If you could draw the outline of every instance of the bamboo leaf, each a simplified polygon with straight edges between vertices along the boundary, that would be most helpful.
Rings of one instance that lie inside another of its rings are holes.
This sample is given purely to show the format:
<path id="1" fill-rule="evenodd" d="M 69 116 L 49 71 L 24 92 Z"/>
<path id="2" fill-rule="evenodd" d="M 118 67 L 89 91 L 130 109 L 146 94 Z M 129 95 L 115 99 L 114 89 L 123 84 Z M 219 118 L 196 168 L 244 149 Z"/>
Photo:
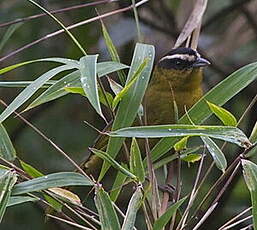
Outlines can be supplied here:
<path id="1" fill-rule="evenodd" d="M 0 170 L 0 221 L 1 223 L 4 214 L 11 195 L 12 189 L 17 180 L 17 178 L 16 173 L 10 170 L 7 170 L 4 169 Z"/>
<path id="2" fill-rule="evenodd" d="M 128 205 L 127 210 L 123 224 L 121 230 L 132 230 L 134 229 L 137 212 L 140 207 L 142 203 L 143 197 L 142 191 L 142 186 L 137 186 L 136 190 L 133 194 Z"/>
<path id="3" fill-rule="evenodd" d="M 236 127 L 237 125 L 237 121 L 235 117 L 230 112 L 223 108 L 207 101 L 207 103 L 212 112 L 222 121 L 224 125 L 231 126 L 232 126 Z"/>
<path id="4" fill-rule="evenodd" d="M 15 64 L 4 68 L 0 69 L 0 75 L 15 69 L 22 66 L 38 62 L 55 62 L 65 64 L 71 66 L 69 67 L 77 68 L 78 70 L 79 66 L 79 62 L 75 60 L 63 58 L 45 58 L 41 59 L 38 59 L 24 62 Z"/>
<path id="5" fill-rule="evenodd" d="M 14 161 L 16 157 L 16 152 L 14 147 L 12 143 L 6 130 L 2 124 L 0 122 L 0 156 L 6 160 L 9 161 Z"/>
<path id="6" fill-rule="evenodd" d="M 105 42 L 110 55 L 113 61 L 120 62 L 120 59 L 117 51 L 107 30 L 102 20 L 101 19 L 102 30 Z M 125 71 L 120 70 L 118 73 L 119 79 L 122 85 L 124 85 L 126 80 L 126 76 L 124 72 Z"/>
<path id="7" fill-rule="evenodd" d="M 150 59 L 141 75 L 137 80 L 135 84 L 130 88 L 122 100 L 119 105 L 118 111 L 113 123 L 112 130 L 116 130 L 121 128 L 130 126 L 133 122 L 136 117 L 139 108 L 151 75 L 152 67 L 153 69 L 154 51 L 154 47 L 150 45 L 141 44 L 137 44 L 135 50 L 130 70 L 128 75 L 127 82 L 129 82 L 132 78 L 134 73 L 138 68 L 142 64 L 146 58 Z M 122 145 L 124 138 L 110 138 L 108 144 L 106 153 L 107 152 L 112 158 L 116 157 Z M 99 179 L 103 178 L 103 177 L 110 166 L 107 162 L 104 162 L 102 168 Z"/>
<path id="8" fill-rule="evenodd" d="M 97 82 L 97 69 L 96 71 L 97 65 L 97 61 L 98 55 L 87 55 L 89 56 L 85 56 L 80 59 L 80 63 L 81 83 L 83 88 L 86 94 L 89 101 L 98 114 L 104 119 L 105 119 L 101 109 L 99 98 Z"/>
<path id="9" fill-rule="evenodd" d="M 7 207 L 8 207 L 20 204 L 27 202 L 34 202 L 39 200 L 41 199 L 33 197 L 27 196 L 11 196 L 8 202 Z"/>
<path id="10" fill-rule="evenodd" d="M 101 226 L 101 229 L 112 230 L 120 230 L 121 228 L 117 215 L 112 204 L 112 202 L 107 192 L 104 191 L 102 187 L 98 186 L 96 189 L 95 203 L 99 214 Z"/>
<path id="11" fill-rule="evenodd" d="M 122 189 L 122 185 L 123 187 L 125 180 L 126 182 L 127 177 L 126 175 L 119 171 L 118 171 L 112 187 L 110 195 L 111 200 L 114 202 L 116 201 Z M 120 165 L 123 167 L 126 168 L 126 165 L 124 163 Z"/>
<path id="12" fill-rule="evenodd" d="M 49 80 L 56 75 L 61 72 L 66 71 L 64 70 L 69 70 L 74 68 L 74 66 L 67 65 L 63 65 L 52 69 L 48 71 L 42 75 L 38 78 L 21 92 L 12 102 L 2 113 L 0 116 L 0 123 L 4 121 L 7 118 L 18 108 L 28 100 L 45 82 Z"/>
<path id="13" fill-rule="evenodd" d="M 214 161 L 217 167 L 224 173 L 227 166 L 227 162 L 225 157 L 223 153 L 220 148 L 216 145 L 216 143 L 209 138 L 208 137 L 204 137 L 202 136 L 201 138 L 206 146 Z"/>
<path id="14" fill-rule="evenodd" d="M 125 128 L 114 131 L 107 133 L 107 134 L 113 137 L 125 137 L 146 138 L 150 138 L 173 137 L 196 136 L 206 136 L 237 144 L 242 147 L 247 148 L 251 146 L 251 144 L 245 134 L 239 129 L 234 127 L 224 126 L 203 126 L 187 125 L 183 125 L 177 124 L 179 125 L 167 125 L 145 126 L 138 126 Z"/>
<path id="15" fill-rule="evenodd" d="M 170 220 L 177 210 L 183 203 L 186 199 L 188 197 L 184 197 L 169 207 L 165 213 L 156 220 L 153 226 L 153 230 L 162 230 L 165 226 Z"/>
<path id="16" fill-rule="evenodd" d="M 138 78 L 142 73 L 147 64 L 147 62 L 150 60 L 146 59 L 145 59 L 143 63 L 139 66 L 137 70 L 134 74 L 131 79 L 124 87 L 115 97 L 113 101 L 112 106 L 114 108 L 116 108 L 117 105 L 122 99 L 137 80 Z"/>
<path id="17" fill-rule="evenodd" d="M 257 229 L 257 165 L 248 160 L 242 160 L 243 172 L 244 178 L 251 195 L 252 206 L 253 224 L 254 229 Z"/>
<path id="18" fill-rule="evenodd" d="M 115 168 L 117 169 L 124 174 L 134 180 L 136 180 L 137 179 L 136 175 L 135 175 L 125 168 L 123 167 L 116 161 L 110 156 L 106 153 L 100 150 L 94 149 L 95 148 L 90 148 L 91 151 L 95 154 L 102 159 L 106 161 Z"/>
<path id="19" fill-rule="evenodd" d="M 139 147 L 135 138 L 133 138 L 132 141 L 130 151 L 130 170 L 138 177 L 140 182 L 143 183 L 145 180 L 145 172 L 143 162 L 141 157 L 141 153 Z"/>
<path id="20" fill-rule="evenodd" d="M 61 172 L 57 173 L 49 174 L 47 175 L 42 177 L 38 177 L 28 181 L 22 182 L 14 186 L 12 193 L 12 195 L 17 195 L 32 192 L 39 191 L 50 188 L 68 186 L 73 186 L 77 185 L 86 186 L 92 186 L 93 184 L 90 180 L 82 175 L 77 173 L 67 172 Z"/>

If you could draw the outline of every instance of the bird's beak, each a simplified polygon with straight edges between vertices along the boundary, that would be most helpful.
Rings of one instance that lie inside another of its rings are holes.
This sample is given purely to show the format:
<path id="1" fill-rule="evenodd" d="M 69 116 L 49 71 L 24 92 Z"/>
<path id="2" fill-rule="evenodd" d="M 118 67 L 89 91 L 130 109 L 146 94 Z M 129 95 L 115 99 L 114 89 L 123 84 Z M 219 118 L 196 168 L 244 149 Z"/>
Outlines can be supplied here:
<path id="1" fill-rule="evenodd" d="M 206 66 L 211 64 L 208 60 L 201 57 L 197 58 L 197 59 L 193 65 L 193 67 L 201 67 Z"/>

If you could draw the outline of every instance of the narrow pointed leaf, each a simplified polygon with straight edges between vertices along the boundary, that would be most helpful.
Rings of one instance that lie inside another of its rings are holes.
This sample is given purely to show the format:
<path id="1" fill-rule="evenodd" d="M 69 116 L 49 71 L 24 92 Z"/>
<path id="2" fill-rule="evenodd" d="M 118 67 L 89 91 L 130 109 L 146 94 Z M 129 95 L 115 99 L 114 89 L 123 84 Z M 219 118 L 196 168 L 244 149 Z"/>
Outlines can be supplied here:
<path id="1" fill-rule="evenodd" d="M 209 138 L 208 137 L 204 137 L 202 136 L 201 138 L 206 146 L 214 161 L 217 167 L 224 173 L 227 166 L 227 162 L 225 157 L 223 153 L 220 148 L 216 145 L 216 143 Z"/>
<path id="2" fill-rule="evenodd" d="M 57 173 L 49 174 L 45 176 L 36 178 L 28 181 L 22 182 L 14 186 L 13 190 L 12 195 L 17 195 L 31 192 L 40 191 L 46 189 L 55 187 L 72 186 L 78 185 L 85 186 L 92 186 L 93 184 L 90 180 L 82 175 L 77 173 L 67 172 L 59 172 L 61 173 Z"/>
<path id="3" fill-rule="evenodd" d="M 38 78 L 21 92 L 12 102 L 2 113 L 0 116 L 0 123 L 4 121 L 7 118 L 18 108 L 28 100 L 45 82 L 49 80 L 56 75 L 66 70 L 69 70 L 74 68 L 74 66 L 64 65 L 52 69 L 42 75 Z"/>
<path id="4" fill-rule="evenodd" d="M 103 34 L 107 48 L 111 57 L 113 61 L 120 62 L 120 59 L 118 53 L 106 28 L 103 22 L 104 21 L 101 21 L 102 29 Z M 126 80 L 126 76 L 123 70 L 119 70 L 118 73 L 119 79 L 122 85 L 124 85 Z"/>
<path id="5" fill-rule="evenodd" d="M 249 140 L 253 143 L 255 143 L 257 140 L 257 120 L 256 122 L 253 129 L 252 130 Z"/>
<path id="6" fill-rule="evenodd" d="M 233 127 L 237 126 L 237 121 L 235 117 L 230 112 L 223 108 L 207 101 L 207 103 L 212 112 L 222 121 L 224 125 L 231 126 L 235 126 Z"/>
<path id="7" fill-rule="evenodd" d="M 252 206 L 253 224 L 254 229 L 257 229 L 257 165 L 248 160 L 242 160 L 243 172 L 244 178 L 251 195 Z"/>
<path id="8" fill-rule="evenodd" d="M 80 63 L 81 83 L 83 88 L 86 94 L 89 101 L 98 114 L 103 118 L 105 117 L 103 116 L 101 108 L 99 98 L 97 82 L 97 69 L 96 71 L 97 65 L 97 61 L 98 55 L 87 55 L 89 56 L 85 56 L 80 59 Z"/>
<path id="9" fill-rule="evenodd" d="M 135 84 L 131 87 L 123 98 L 119 105 L 117 113 L 111 130 L 116 130 L 121 128 L 130 126 L 135 119 L 142 100 L 152 72 L 154 57 L 154 47 L 150 45 L 141 44 L 137 44 L 135 50 L 130 70 L 128 75 L 127 82 L 129 82 L 132 78 L 134 73 L 138 68 L 142 64 L 146 58 L 150 59 L 141 75 L 137 80 Z M 108 144 L 106 153 L 107 152 L 112 158 L 116 157 L 122 145 L 124 138 L 110 138 Z M 100 179 L 103 177 L 110 166 L 108 163 L 104 162 L 100 175 Z"/>
<path id="10" fill-rule="evenodd" d="M 123 88 L 122 86 L 115 81 L 113 80 L 109 77 L 107 77 L 107 79 L 109 83 L 111 89 L 116 96 Z"/>
<path id="11" fill-rule="evenodd" d="M 9 161 L 14 161 L 16 157 L 16 152 L 14 147 L 12 143 L 6 130 L 2 124 L 0 122 L 0 156 L 6 160 Z"/>
<path id="12" fill-rule="evenodd" d="M 27 202 L 33 202 L 41 200 L 38 198 L 27 196 L 11 196 L 8 202 L 7 207 L 8 207 L 20 204 Z"/>
<path id="13" fill-rule="evenodd" d="M 111 94 L 107 92 L 105 92 L 105 96 L 102 91 L 103 90 L 99 90 L 98 88 L 99 98 L 100 103 L 101 103 L 107 107 L 112 104 L 113 98 Z M 87 97 L 87 96 L 83 88 L 81 87 L 66 87 L 65 90 L 66 91 L 70 93 L 79 94 L 83 96 Z M 107 98 L 107 102 L 106 100 Z"/>
<path id="14" fill-rule="evenodd" d="M 206 136 L 230 142 L 246 148 L 251 145 L 245 134 L 239 129 L 234 127 L 224 126 L 205 126 L 183 125 L 158 125 L 154 126 L 138 126 L 125 128 L 114 131 L 107 133 L 109 135 L 113 137 L 124 137 L 147 138 L 151 138 L 172 137 L 196 136 Z"/>
<path id="15" fill-rule="evenodd" d="M 0 87 L 4 87 L 17 88 L 24 88 L 31 84 L 34 81 L 0 81 Z M 42 88 L 48 88 L 52 85 L 56 83 L 58 81 L 52 80 L 48 80 L 50 81 L 45 82 L 45 84 L 40 87 Z"/>
<path id="16" fill-rule="evenodd" d="M 123 224 L 121 230 L 133 230 L 135 226 L 135 223 L 137 212 L 140 207 L 142 203 L 143 195 L 141 189 L 142 191 L 142 187 L 140 186 L 138 186 L 132 196 L 129 203 Z"/>
<path id="17" fill-rule="evenodd" d="M 23 23 L 16 23 L 18 24 L 14 24 L 10 26 L 9 27 L 3 36 L 0 41 L 0 51 L 1 51 L 7 42 L 13 34 Z"/>
<path id="18" fill-rule="evenodd" d="M 145 180 L 145 173 L 144 166 L 142 161 L 141 154 L 139 147 L 135 138 L 132 139 L 132 140 L 130 152 L 130 170 L 138 177 L 140 182 L 143 183 Z"/>
<path id="19" fill-rule="evenodd" d="M 126 175 L 120 171 L 118 171 L 112 187 L 110 195 L 111 200 L 114 202 L 116 201 L 121 191 L 125 181 L 126 181 L 127 177 L 127 175 Z M 122 167 L 126 168 L 126 165 L 125 164 L 121 164 Z"/>
<path id="20" fill-rule="evenodd" d="M 118 217 L 112 204 L 112 202 L 107 192 L 104 191 L 102 187 L 97 187 L 96 190 L 95 203 L 99 214 L 101 226 L 101 229 L 110 230 L 120 230 L 121 228 L 118 218 Z"/>
<path id="21" fill-rule="evenodd" d="M 81 87 L 80 74 L 79 70 L 77 70 L 56 81 L 54 81 L 51 87 L 50 87 L 42 94 L 31 103 L 26 109 L 27 110 L 28 110 L 42 104 L 56 99 L 66 95 L 69 93 L 74 93 L 70 91 L 69 92 L 68 88 Z M 116 71 L 121 69 L 128 68 L 128 66 L 121 63 L 108 61 L 110 62 L 107 62 L 97 63 L 97 73 L 99 77 L 105 76 L 105 75 Z M 103 97 L 101 90 L 99 95 L 101 103 L 107 104 L 102 101 Z M 110 98 L 109 94 L 106 95 Z M 0 81 L 0 87 L 1 85 L 2 81 L 1 83 Z"/>
<path id="22" fill-rule="evenodd" d="M 32 166 L 21 160 L 19 160 L 22 167 L 25 172 L 30 176 L 34 178 L 41 177 L 42 177 L 45 175 L 39 171 Z"/>
<path id="23" fill-rule="evenodd" d="M 217 105 L 221 106 L 231 99 L 255 80 L 257 79 L 257 63 L 252 63 L 241 68 L 230 75 L 225 79 L 208 92 L 187 112 L 187 115 L 185 115 L 179 119 L 179 124 L 191 124 L 188 118 L 189 117 L 191 118 L 194 124 L 201 124 L 210 116 L 212 112 L 208 109 L 208 105 L 206 104 L 206 100 L 212 102 L 213 102 Z M 180 140 L 179 138 L 164 138 L 159 141 L 151 151 L 153 160 L 157 160 L 158 159 L 171 149 L 176 142 Z"/>
<path id="24" fill-rule="evenodd" d="M 57 81 L 56 82 L 56 83 L 51 86 L 43 93 L 32 102 L 25 110 L 26 111 L 44 103 L 54 100 L 67 94 L 69 93 L 63 88 L 68 87 L 71 85 L 76 86 L 81 86 L 81 84 L 79 80 L 80 76 L 80 74 L 79 70 L 77 70 L 73 72 L 67 75 L 61 79 Z"/>
<path id="25" fill-rule="evenodd" d="M 139 66 L 137 70 L 134 74 L 131 79 L 124 87 L 115 97 L 113 101 L 112 106 L 113 108 L 117 108 L 116 107 L 119 101 L 121 101 L 124 96 L 125 96 L 128 91 L 133 85 L 137 80 L 138 78 L 142 73 L 147 64 L 147 62 L 150 60 L 146 59 L 145 59 L 143 63 Z"/>
<path id="26" fill-rule="evenodd" d="M 162 230 L 165 226 L 171 219 L 174 214 L 175 214 L 177 210 L 183 203 L 186 199 L 188 197 L 185 197 L 181 199 L 174 204 L 169 207 L 165 213 L 156 220 L 153 226 L 153 230 Z"/>
<path id="27" fill-rule="evenodd" d="M 137 179 L 136 175 L 135 175 L 125 168 L 123 167 L 116 161 L 110 156 L 106 153 L 100 150 L 94 149 L 95 148 L 90 148 L 91 151 L 95 154 L 102 159 L 106 161 L 121 172 L 132 179 Z"/>
<path id="28" fill-rule="evenodd" d="M 6 170 L 2 169 L 1 171 L 0 169 L 0 221 L 1 223 L 4 214 L 11 195 L 12 189 L 17 180 L 17 178 L 16 173 L 10 170 Z"/>
<path id="29" fill-rule="evenodd" d="M 201 154 L 189 154 L 183 157 L 181 157 L 182 160 L 187 162 L 190 163 L 194 163 L 200 160 L 201 160 L 202 156 Z"/>
<path id="30" fill-rule="evenodd" d="M 78 61 L 70 59 L 62 58 L 44 58 L 42 59 L 38 59 L 24 62 L 15 64 L 4 68 L 0 69 L 0 75 L 5 73 L 22 66 L 33 63 L 40 62 L 55 62 L 64 64 L 68 65 L 73 68 L 79 68 L 79 64 Z"/>

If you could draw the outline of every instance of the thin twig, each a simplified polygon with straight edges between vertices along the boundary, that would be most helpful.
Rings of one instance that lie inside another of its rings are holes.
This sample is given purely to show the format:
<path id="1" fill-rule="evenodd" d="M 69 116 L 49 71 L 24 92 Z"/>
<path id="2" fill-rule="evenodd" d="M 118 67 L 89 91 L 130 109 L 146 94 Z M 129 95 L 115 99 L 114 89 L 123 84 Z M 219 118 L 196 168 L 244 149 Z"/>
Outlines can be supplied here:
<path id="1" fill-rule="evenodd" d="M 93 2 L 82 4 L 81 4 L 73 6 L 60 9 L 56 10 L 54 10 L 48 11 L 52 14 L 57 14 L 62 13 L 73 10 L 78 9 L 84 8 L 86 7 L 93 6 L 101 4 L 115 2 L 120 0 L 100 0 L 98 1 Z M 13 20 L 8 22 L 2 23 L 0 24 L 0 28 L 8 26 L 19 23 L 28 21 L 34 19 L 42 17 L 48 15 L 45 13 L 40 13 L 42 14 L 38 14 L 26 17 Z"/>
<path id="2" fill-rule="evenodd" d="M 61 29 L 54 32 L 48 34 L 22 47 L 15 50 L 1 58 L 0 57 L 0 62 L 1 62 L 15 55 L 20 52 L 33 46 L 43 41 L 56 36 L 66 31 L 63 29 Z M 74 24 L 66 27 L 67 30 L 70 30 L 89 23 L 99 20 L 102 18 L 104 18 L 117 14 L 133 9 L 133 5 L 130 5 L 130 6 L 116 10 L 106 13 L 102 15 L 91 18 Z M 141 0 L 140 2 L 136 3 L 136 5 L 134 6 L 138 7 L 145 3 L 149 1 L 150 0 Z"/>
<path id="3" fill-rule="evenodd" d="M 81 229 L 88 230 L 93 230 L 90 228 L 88 228 L 74 222 L 66 220 L 62 218 L 60 218 L 56 216 L 50 214 L 46 214 L 46 216 L 60 221 L 68 224 L 79 228 Z"/>
<path id="4" fill-rule="evenodd" d="M 220 229 L 222 230 L 226 230 L 230 229 L 235 226 L 247 220 L 252 218 L 252 215 L 249 216 L 244 218 L 228 226 L 225 226 L 227 227 Z"/>
<path id="5" fill-rule="evenodd" d="M 180 222 L 177 227 L 177 230 L 182 229 L 184 228 L 187 218 L 189 214 L 190 209 L 192 206 L 196 196 L 197 186 L 199 181 L 203 166 L 204 159 L 205 153 L 203 152 L 201 160 L 199 166 L 198 170 L 193 187 L 192 192 L 191 192 L 188 204 L 184 212 L 182 217 L 181 218 Z"/>
<path id="6" fill-rule="evenodd" d="M 202 224 L 209 216 L 213 211 L 216 207 L 218 203 L 215 203 L 214 205 L 210 207 L 198 223 L 193 229 L 193 230 L 197 230 Z"/>
<path id="7" fill-rule="evenodd" d="M 245 211 L 239 212 L 241 213 L 237 215 L 228 221 L 217 230 L 222 230 L 223 229 L 230 224 L 243 215 L 247 212 L 251 210 L 253 208 L 251 207 L 248 208 L 244 210 Z"/>
<path id="8" fill-rule="evenodd" d="M 45 140 L 50 144 L 60 153 L 74 166 L 77 170 L 89 180 L 92 181 L 89 177 L 79 166 L 76 162 L 72 159 L 58 146 L 50 139 L 44 134 L 36 127 L 28 121 L 21 115 L 17 112 L 14 112 L 15 115 L 21 120 L 34 130 L 37 133 Z M 8 106 L 4 101 L 0 99 L 0 103 L 7 107 Z"/>

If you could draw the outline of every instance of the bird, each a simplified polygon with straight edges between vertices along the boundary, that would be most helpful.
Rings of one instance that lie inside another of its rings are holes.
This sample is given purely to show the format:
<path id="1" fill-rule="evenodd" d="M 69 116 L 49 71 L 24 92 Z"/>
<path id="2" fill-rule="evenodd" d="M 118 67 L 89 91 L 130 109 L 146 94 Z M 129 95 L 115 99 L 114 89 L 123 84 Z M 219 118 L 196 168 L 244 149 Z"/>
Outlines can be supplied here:
<path id="1" fill-rule="evenodd" d="M 202 97 L 203 93 L 202 87 L 203 73 L 202 67 L 209 65 L 210 63 L 207 59 L 203 58 L 196 50 L 184 47 L 173 49 L 167 53 L 160 59 L 155 67 L 151 81 L 145 95 L 147 119 L 149 125 L 174 124 L 176 121 L 176 116 L 181 117 L 185 112 L 185 111 L 191 107 Z M 174 101 L 177 107 L 174 109 Z"/>
<path id="2" fill-rule="evenodd" d="M 176 123 L 177 117 L 181 116 L 201 98 L 203 94 L 202 86 L 203 76 L 203 67 L 210 65 L 209 61 L 201 56 L 196 50 L 186 47 L 180 47 L 178 48 L 172 49 L 162 57 L 160 59 L 156 64 L 148 87 L 144 97 L 144 108 L 147 115 L 147 125 L 155 125 L 172 124 Z M 101 161 L 97 156 L 91 155 L 84 165 L 87 173 L 95 172 L 99 170 L 99 164 Z M 94 146 L 98 149 L 103 148 L 97 144 Z M 150 146 L 154 146 L 152 142 Z"/>

